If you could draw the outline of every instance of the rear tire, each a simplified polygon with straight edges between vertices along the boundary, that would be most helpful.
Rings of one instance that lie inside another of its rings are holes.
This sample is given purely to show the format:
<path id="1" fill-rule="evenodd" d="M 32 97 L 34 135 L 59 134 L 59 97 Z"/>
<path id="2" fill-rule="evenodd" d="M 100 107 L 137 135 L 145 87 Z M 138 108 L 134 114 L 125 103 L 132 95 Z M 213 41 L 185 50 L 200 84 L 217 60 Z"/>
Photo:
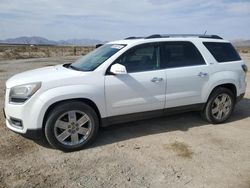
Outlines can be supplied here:
<path id="1" fill-rule="evenodd" d="M 79 150 L 84 148 L 92 142 L 96 136 L 99 128 L 99 120 L 97 115 L 95 111 L 88 105 L 82 102 L 76 101 L 69 101 L 71 102 L 66 102 L 58 105 L 53 108 L 50 112 L 47 119 L 45 126 L 45 134 L 46 138 L 51 146 L 60 150 L 67 152 Z"/>
<path id="2" fill-rule="evenodd" d="M 234 109 L 235 103 L 235 99 L 234 95 L 232 91 L 226 88 L 220 87 L 219 87 L 215 89 L 211 94 L 202 113 L 203 118 L 209 122 L 210 123 L 217 124 L 222 123 L 229 119 Z"/>

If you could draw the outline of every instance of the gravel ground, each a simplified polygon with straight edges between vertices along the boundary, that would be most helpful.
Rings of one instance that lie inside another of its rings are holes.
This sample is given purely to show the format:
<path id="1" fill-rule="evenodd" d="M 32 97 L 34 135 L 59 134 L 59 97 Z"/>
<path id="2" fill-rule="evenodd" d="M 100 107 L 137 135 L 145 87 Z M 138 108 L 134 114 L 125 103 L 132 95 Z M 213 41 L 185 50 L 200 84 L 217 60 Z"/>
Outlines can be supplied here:
<path id="1" fill-rule="evenodd" d="M 236 188 L 250 188 L 250 87 L 248 86 L 245 98 L 238 104 L 232 117 L 226 124 L 212 125 L 205 122 L 200 118 L 199 113 L 188 113 L 148 120 L 116 125 L 111 127 L 101 129 L 96 142 L 89 148 L 81 151 L 70 153 L 66 153 L 50 148 L 45 142 L 28 140 L 8 130 L 5 126 L 3 114 L 0 114 L 0 187 L 99 187 L 187 187 Z M 48 58 L 0 61 L 0 108 L 3 108 L 4 84 L 7 78 L 19 72 L 49 65 L 74 61 L 77 57 L 63 57 L 61 58 Z M 250 54 L 242 54 L 243 59 L 250 65 Z M 250 83 L 250 76 L 248 72 L 248 83 Z"/>

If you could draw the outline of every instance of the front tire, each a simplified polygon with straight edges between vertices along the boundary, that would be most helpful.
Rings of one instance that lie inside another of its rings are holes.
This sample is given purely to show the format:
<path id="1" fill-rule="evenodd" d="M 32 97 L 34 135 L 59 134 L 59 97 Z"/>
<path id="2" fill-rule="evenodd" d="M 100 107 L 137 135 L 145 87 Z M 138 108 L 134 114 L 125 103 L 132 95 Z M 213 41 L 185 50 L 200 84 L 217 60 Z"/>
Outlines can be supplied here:
<path id="1" fill-rule="evenodd" d="M 74 151 L 82 149 L 89 145 L 94 139 L 97 134 L 99 127 L 99 122 L 98 117 L 95 111 L 88 105 L 82 102 L 76 101 L 69 101 L 71 102 L 66 102 L 58 105 L 51 110 L 48 116 L 45 126 L 45 135 L 50 145 L 55 148 L 59 149 L 66 152 Z"/>
<path id="2" fill-rule="evenodd" d="M 221 87 L 219 87 L 215 89 L 211 94 L 202 113 L 202 116 L 210 123 L 217 124 L 225 122 L 231 115 L 234 109 L 235 103 L 235 99 L 234 95 L 231 90 Z"/>

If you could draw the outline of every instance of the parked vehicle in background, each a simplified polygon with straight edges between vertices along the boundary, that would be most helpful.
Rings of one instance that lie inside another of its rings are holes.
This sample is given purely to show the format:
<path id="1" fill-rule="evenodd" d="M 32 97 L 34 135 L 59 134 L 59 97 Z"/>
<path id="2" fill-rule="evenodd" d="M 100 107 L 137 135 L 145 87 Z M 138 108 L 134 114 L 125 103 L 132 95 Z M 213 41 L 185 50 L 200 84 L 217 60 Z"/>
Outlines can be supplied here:
<path id="1" fill-rule="evenodd" d="M 5 110 L 7 127 L 16 132 L 33 138 L 39 135 L 44 135 L 50 144 L 54 147 L 64 151 L 72 151 L 82 149 L 92 142 L 97 134 L 99 127 L 114 124 L 169 114 L 174 112 L 195 111 L 201 111 L 204 119 L 213 124 L 225 122 L 232 114 L 236 102 L 243 97 L 246 89 L 246 77 L 247 67 L 233 47 L 231 43 L 215 35 L 153 35 L 145 38 L 132 37 L 122 40 L 107 43 L 81 58 L 74 63 L 47 67 L 30 71 L 15 75 L 6 82 Z"/>

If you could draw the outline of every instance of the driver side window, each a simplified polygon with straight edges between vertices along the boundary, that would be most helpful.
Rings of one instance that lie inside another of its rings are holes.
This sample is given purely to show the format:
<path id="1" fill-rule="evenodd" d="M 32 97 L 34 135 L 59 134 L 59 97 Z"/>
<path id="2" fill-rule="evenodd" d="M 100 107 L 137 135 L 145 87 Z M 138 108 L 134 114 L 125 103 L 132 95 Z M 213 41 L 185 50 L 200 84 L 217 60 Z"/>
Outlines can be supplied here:
<path id="1" fill-rule="evenodd" d="M 154 70 L 159 68 L 158 64 L 158 48 L 157 44 L 145 44 L 133 48 L 128 51 L 124 54 L 115 62 L 125 66 L 127 70 L 128 74 L 129 73 Z"/>

